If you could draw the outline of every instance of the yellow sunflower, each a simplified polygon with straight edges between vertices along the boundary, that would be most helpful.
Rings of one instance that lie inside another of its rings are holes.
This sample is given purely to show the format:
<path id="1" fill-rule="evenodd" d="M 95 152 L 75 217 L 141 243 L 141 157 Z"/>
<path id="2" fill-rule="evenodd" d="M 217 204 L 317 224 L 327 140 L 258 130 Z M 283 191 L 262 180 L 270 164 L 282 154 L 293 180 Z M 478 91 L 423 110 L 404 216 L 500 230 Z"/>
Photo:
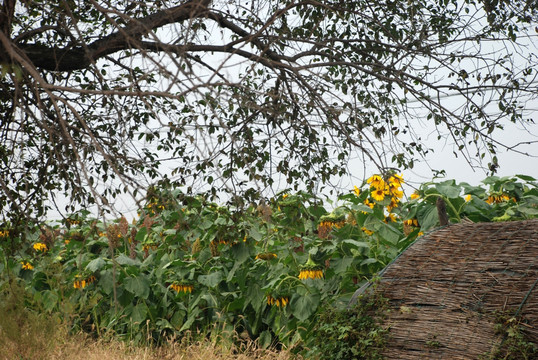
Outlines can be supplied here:
<path id="1" fill-rule="evenodd" d="M 289 297 L 285 296 L 276 297 L 276 298 L 270 295 L 267 295 L 267 304 L 270 305 L 275 305 L 278 307 L 285 307 L 289 302 Z"/>
<path id="2" fill-rule="evenodd" d="M 322 279 L 324 275 L 323 276 L 323 271 L 320 269 L 311 269 L 313 270 L 308 269 L 304 269 L 300 271 L 299 278 L 300 280 L 309 279 L 307 278 L 316 279 Z"/>
<path id="3" fill-rule="evenodd" d="M 183 293 L 192 293 L 193 289 L 193 285 L 187 284 L 183 284 L 173 283 L 173 284 L 169 286 L 178 293 L 182 292 Z"/>
<path id="4" fill-rule="evenodd" d="M 43 243 L 38 242 L 33 245 L 34 250 L 39 251 L 40 251 L 44 252 L 48 250 L 47 245 Z"/>
<path id="5" fill-rule="evenodd" d="M 31 270 L 35 268 L 28 262 L 21 262 L 22 266 L 22 269 L 25 270 Z"/>
<path id="6" fill-rule="evenodd" d="M 368 184 L 370 184 L 370 186 L 375 188 L 378 189 L 384 189 L 385 187 L 385 183 L 383 179 L 380 175 L 372 175 L 367 181 Z"/>
<path id="7" fill-rule="evenodd" d="M 383 201 L 385 196 L 385 192 L 384 189 L 377 189 L 371 192 L 371 194 L 372 198 L 376 201 Z"/>
<path id="8" fill-rule="evenodd" d="M 404 175 L 393 174 L 389 179 L 389 184 L 394 184 L 398 186 L 399 187 L 404 183 L 403 176 Z"/>

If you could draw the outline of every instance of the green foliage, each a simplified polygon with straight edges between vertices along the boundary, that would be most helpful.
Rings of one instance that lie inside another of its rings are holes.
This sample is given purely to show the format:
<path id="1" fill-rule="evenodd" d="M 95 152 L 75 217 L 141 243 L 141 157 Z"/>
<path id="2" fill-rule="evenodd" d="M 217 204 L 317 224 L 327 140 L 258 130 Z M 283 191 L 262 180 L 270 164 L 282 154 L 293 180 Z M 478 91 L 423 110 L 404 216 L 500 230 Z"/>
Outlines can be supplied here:
<path id="1" fill-rule="evenodd" d="M 389 329 L 383 327 L 383 320 L 388 307 L 387 300 L 374 292 L 370 292 L 359 297 L 358 302 L 351 308 L 336 308 L 332 305 L 322 311 L 317 321 L 311 340 L 314 344 L 311 353 L 321 359 L 332 359 L 336 360 L 359 359 L 369 360 L 382 359 L 382 351 L 389 338 Z"/>
<path id="2" fill-rule="evenodd" d="M 282 193 L 264 204 L 239 208 L 218 205 L 200 196 L 188 196 L 176 190 L 163 189 L 148 200 L 138 219 L 130 224 L 124 217 L 106 224 L 91 218 L 84 212 L 72 216 L 62 224 L 43 224 L 22 236 L 6 226 L 0 234 L 6 241 L 1 241 L 0 290 L 8 289 L 11 279 L 17 279 L 40 312 L 59 316 L 69 323 L 73 330 L 82 330 L 99 335 L 109 335 L 138 343 L 161 343 L 169 337 L 181 337 L 188 333 L 240 333 L 264 346 L 280 344 L 306 352 L 321 331 L 331 338 L 344 335 L 351 325 L 346 323 L 345 312 L 328 312 L 333 306 L 348 302 L 356 289 L 377 274 L 424 231 L 437 227 L 433 200 L 440 196 L 446 199 L 452 222 L 467 217 L 476 221 L 488 221 L 500 218 L 521 219 L 535 217 L 538 204 L 536 181 L 529 177 L 500 178 L 490 177 L 485 180 L 486 188 L 447 181 L 425 184 L 418 191 L 419 197 L 405 202 L 401 186 L 404 180 L 394 174 L 386 179 L 376 175 L 350 193 L 339 196 L 336 207 L 329 212 L 314 195 L 301 192 L 293 194 Z M 376 317 L 366 317 L 382 300 L 370 299 L 352 311 L 353 328 L 361 333 L 358 348 L 342 343 L 336 354 L 369 354 L 380 346 L 384 333 L 381 329 L 370 332 L 365 326 L 376 325 Z M 466 194 L 472 194 L 469 202 L 464 199 Z M 331 344 L 319 351 L 329 351 Z M 350 333 L 355 340 L 360 334 Z"/>
<path id="3" fill-rule="evenodd" d="M 452 222 L 460 222 L 462 218 L 477 222 L 519 220 L 533 218 L 538 215 L 538 184 L 534 178 L 523 175 L 517 175 L 513 177 L 503 177 L 491 176 L 486 178 L 483 182 L 488 187 L 478 186 L 472 186 L 466 183 L 457 184 L 453 179 L 437 183 L 424 183 L 416 193 L 420 197 L 407 203 L 403 208 L 408 211 L 408 216 L 417 218 L 422 230 L 426 231 L 438 225 L 437 210 L 435 205 L 438 197 L 442 197 L 447 204 L 447 212 Z"/>
<path id="4" fill-rule="evenodd" d="M 525 334 L 525 330 L 523 324 L 523 319 L 519 318 L 512 312 L 506 311 L 499 311 L 494 313 L 496 325 L 495 326 L 496 333 L 501 336 L 501 341 L 498 347 L 482 357 L 480 358 L 486 360 L 517 360 L 515 359 L 528 360 L 535 359 L 538 354 L 538 345 L 528 340 L 527 336 Z"/>

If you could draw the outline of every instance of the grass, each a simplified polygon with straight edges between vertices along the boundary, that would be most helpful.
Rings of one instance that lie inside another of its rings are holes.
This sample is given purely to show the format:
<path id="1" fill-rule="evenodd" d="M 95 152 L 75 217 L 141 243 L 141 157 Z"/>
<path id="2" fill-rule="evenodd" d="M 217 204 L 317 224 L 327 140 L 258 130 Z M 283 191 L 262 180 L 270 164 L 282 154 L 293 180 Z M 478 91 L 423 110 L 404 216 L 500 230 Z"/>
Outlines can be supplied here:
<path id="1" fill-rule="evenodd" d="M 84 333 L 70 334 L 68 330 L 68 326 L 53 314 L 31 310 L 28 306 L 31 300 L 22 288 L 13 285 L 6 288 L 0 299 L 0 347 L 0 360 L 68 360 L 76 359 L 99 360 L 181 360 L 229 360 L 233 359 L 246 360 L 254 359 L 261 360 L 277 359 L 284 360 L 296 358 L 289 352 L 263 349 L 258 348 L 254 342 L 244 342 L 240 345 L 235 344 L 231 341 L 196 340 L 192 339 L 180 341 L 169 341 L 163 346 L 158 347 L 144 346 L 137 346 L 115 339 L 93 338 Z"/>
<path id="2" fill-rule="evenodd" d="M 85 340 L 84 336 L 73 337 L 66 343 L 51 350 L 46 358 L 58 360 L 78 358 L 92 360 L 106 360 L 110 359 L 127 360 L 141 359 L 148 360 L 160 359 L 167 360 L 178 360 L 182 359 L 195 360 L 216 359 L 220 360 L 237 359 L 247 360 L 248 359 L 290 359 L 290 355 L 283 352 L 257 349 L 253 346 L 242 350 L 239 354 L 236 349 L 227 349 L 214 343 L 206 342 L 201 342 L 189 344 L 174 343 L 170 343 L 165 346 L 157 348 L 145 347 L 134 347 L 122 342 L 116 341 Z"/>
<path id="3" fill-rule="evenodd" d="M 17 344 L 10 344 L 13 346 L 2 347 L 3 351 L 0 355 L 0 359 L 31 359 L 70 360 L 75 359 L 100 360 L 155 360 L 159 359 L 166 360 L 208 360 L 212 359 L 221 360 L 239 359 L 244 360 L 257 359 L 261 360 L 278 359 L 284 360 L 292 358 L 290 353 L 258 349 L 253 346 L 242 349 L 240 353 L 235 349 L 228 349 L 209 342 L 199 342 L 190 344 L 172 343 L 158 348 L 133 346 L 117 340 L 93 340 L 82 334 L 78 334 L 59 341 L 58 340 L 46 347 L 39 350 L 41 344 L 35 343 L 29 348 L 24 348 Z"/>

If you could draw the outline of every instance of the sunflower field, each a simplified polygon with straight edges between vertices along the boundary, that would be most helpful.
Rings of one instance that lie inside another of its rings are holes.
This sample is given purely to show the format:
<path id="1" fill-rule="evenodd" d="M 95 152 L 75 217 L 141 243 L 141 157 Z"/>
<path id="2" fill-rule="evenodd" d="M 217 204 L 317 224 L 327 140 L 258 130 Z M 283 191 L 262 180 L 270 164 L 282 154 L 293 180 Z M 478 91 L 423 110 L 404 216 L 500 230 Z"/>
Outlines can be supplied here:
<path id="1" fill-rule="evenodd" d="M 291 193 L 283 192 L 265 202 L 239 209 L 216 204 L 199 195 L 184 194 L 179 189 L 160 189 L 150 194 L 137 219 L 129 221 L 124 217 L 105 223 L 92 218 L 84 211 L 71 215 L 60 223 L 46 222 L 27 229 L 15 229 L 5 222 L 0 229 L 0 294 L 15 284 L 25 289 L 27 306 L 39 312 L 58 315 L 68 322 L 74 331 L 84 331 L 98 336 L 109 335 L 141 344 L 154 344 L 189 333 L 198 333 L 216 336 L 239 333 L 238 338 L 254 339 L 261 347 L 278 346 L 304 352 L 313 347 L 319 321 L 325 311 L 346 306 L 356 289 L 374 277 L 418 237 L 439 226 L 436 202 L 439 197 L 445 200 L 448 215 L 452 223 L 465 220 L 475 222 L 526 219 L 538 216 L 538 184 L 534 178 L 522 175 L 502 178 L 488 176 L 480 187 L 449 180 L 427 183 L 406 196 L 403 191 L 404 179 L 398 173 L 386 176 L 374 175 L 363 184 L 334 199 L 322 199 L 306 192 Z"/>

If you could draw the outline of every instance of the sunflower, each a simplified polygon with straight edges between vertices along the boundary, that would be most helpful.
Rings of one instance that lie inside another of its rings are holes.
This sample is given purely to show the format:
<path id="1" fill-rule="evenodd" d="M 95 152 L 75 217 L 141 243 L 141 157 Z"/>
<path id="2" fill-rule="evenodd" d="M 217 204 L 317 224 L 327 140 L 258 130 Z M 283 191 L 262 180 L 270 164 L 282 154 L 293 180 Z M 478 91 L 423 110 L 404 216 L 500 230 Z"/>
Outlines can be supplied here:
<path id="1" fill-rule="evenodd" d="M 193 285 L 189 284 L 179 284 L 176 282 L 175 282 L 169 286 L 178 293 L 182 292 L 183 293 L 192 293 L 193 289 Z"/>
<path id="2" fill-rule="evenodd" d="M 403 175 L 393 174 L 389 179 L 389 184 L 394 184 L 398 186 L 399 187 L 404 184 Z"/>
<path id="3" fill-rule="evenodd" d="M 86 287 L 86 281 L 84 280 L 75 280 L 73 284 L 73 287 L 76 289 L 82 289 Z"/>
<path id="4" fill-rule="evenodd" d="M 79 279 L 74 281 L 73 286 L 75 289 L 83 289 L 87 286 L 94 282 L 96 280 L 95 276 L 92 275 L 85 279 L 81 279 L 81 275 L 76 275 L 75 278 L 77 279 Z"/>
<path id="5" fill-rule="evenodd" d="M 367 181 L 368 184 L 370 184 L 370 186 L 375 188 L 378 189 L 384 189 L 385 187 L 385 183 L 383 179 L 380 175 L 372 175 Z"/>
<path id="6" fill-rule="evenodd" d="M 333 229 L 337 229 L 341 228 L 346 225 L 346 220 L 345 215 L 341 214 L 340 215 L 332 214 L 327 215 L 320 216 L 319 223 L 317 229 L 318 233 L 318 237 L 323 239 L 327 237 Z"/>
<path id="7" fill-rule="evenodd" d="M 411 218 L 413 219 L 404 220 L 403 223 L 403 231 L 406 236 L 410 235 L 412 232 L 416 230 L 420 226 L 417 219 L 415 218 Z"/>
<path id="8" fill-rule="evenodd" d="M 22 269 L 25 270 L 31 270 L 35 268 L 28 262 L 21 262 L 22 266 Z"/>
<path id="9" fill-rule="evenodd" d="M 420 198 L 420 194 L 416 191 L 410 195 L 410 199 L 413 200 Z"/>
<path id="10" fill-rule="evenodd" d="M 356 186 L 355 185 L 353 191 L 357 197 L 358 196 L 360 195 L 360 189 Z"/>
<path id="11" fill-rule="evenodd" d="M 264 260 L 270 260 L 275 258 L 278 256 L 274 253 L 268 252 L 264 252 L 266 253 L 261 253 L 256 255 L 255 260 L 259 260 L 257 259 Z"/>
<path id="12" fill-rule="evenodd" d="M 515 198 L 511 198 L 505 193 L 501 193 L 503 194 L 494 194 L 490 195 L 486 201 L 489 205 L 496 203 L 507 202 L 511 200 L 515 202 L 516 202 L 516 199 Z"/>
<path id="13" fill-rule="evenodd" d="M 307 278 L 316 279 L 322 279 L 323 277 L 323 271 L 320 269 L 304 269 L 300 271 L 299 278 L 300 280 L 309 279 Z"/>
<path id="14" fill-rule="evenodd" d="M 306 263 L 302 266 L 298 277 L 299 277 L 300 280 L 311 279 L 321 279 L 324 277 L 323 272 L 323 266 L 317 264 L 312 260 L 311 255 L 309 253 L 309 257 Z"/>
<path id="15" fill-rule="evenodd" d="M 399 201 L 403 196 L 403 191 L 398 188 L 390 187 L 389 186 L 388 193 L 392 196 L 392 200 L 395 201 Z"/>
<path id="16" fill-rule="evenodd" d="M 404 224 L 417 227 L 419 226 L 418 221 L 416 218 L 412 218 L 412 219 L 405 220 L 404 223 Z"/>
<path id="17" fill-rule="evenodd" d="M 40 251 L 44 252 L 48 250 L 47 245 L 43 243 L 38 242 L 33 245 L 33 247 L 36 251 Z"/>
<path id="18" fill-rule="evenodd" d="M 148 252 L 150 250 L 157 250 L 158 246 L 157 244 L 153 243 L 147 243 L 142 246 L 142 250 L 145 252 Z"/>
<path id="19" fill-rule="evenodd" d="M 376 203 L 370 202 L 369 202 L 367 198 L 363 203 L 372 209 L 374 208 L 375 204 Z"/>
<path id="20" fill-rule="evenodd" d="M 377 201 L 383 201 L 385 196 L 385 192 L 384 189 L 377 189 L 373 191 L 372 191 L 371 195 L 374 200 Z"/>
<path id="21" fill-rule="evenodd" d="M 278 307 L 285 307 L 289 302 L 289 297 L 287 296 L 279 296 L 273 297 L 272 295 L 268 294 L 267 297 L 267 304 L 270 305 L 275 305 Z"/>
<path id="22" fill-rule="evenodd" d="M 399 200 L 397 199 L 392 198 L 390 204 L 386 207 L 388 212 L 391 213 L 394 208 L 398 207 L 398 204 Z"/>

